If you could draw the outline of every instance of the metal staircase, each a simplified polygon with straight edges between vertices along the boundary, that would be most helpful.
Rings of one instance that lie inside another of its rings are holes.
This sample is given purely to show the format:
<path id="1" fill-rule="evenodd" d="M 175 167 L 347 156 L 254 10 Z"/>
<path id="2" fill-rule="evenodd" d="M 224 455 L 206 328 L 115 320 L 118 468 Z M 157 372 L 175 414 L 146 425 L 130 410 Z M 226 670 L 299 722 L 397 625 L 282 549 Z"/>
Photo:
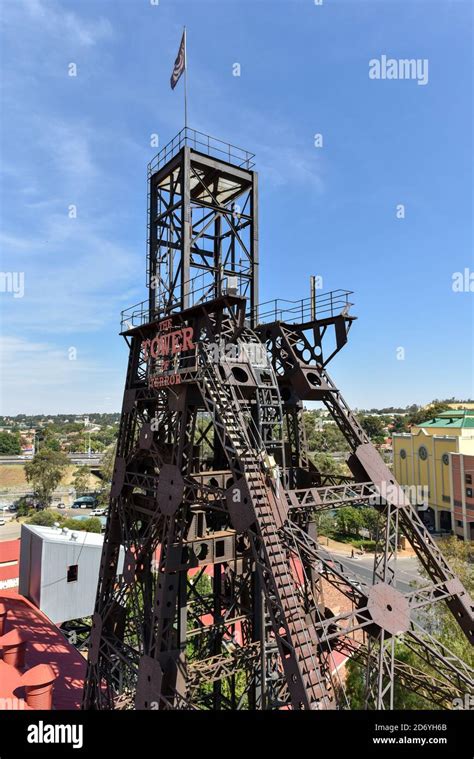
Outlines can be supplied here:
<path id="1" fill-rule="evenodd" d="M 254 519 L 248 530 L 270 617 L 273 631 L 280 653 L 287 680 L 293 707 L 299 709 L 312 709 L 329 708 L 331 699 L 320 671 L 317 648 L 317 637 L 315 629 L 304 610 L 290 562 L 289 553 L 279 529 L 284 523 L 287 507 L 278 476 L 270 476 L 264 469 L 262 454 L 266 453 L 255 424 L 245 424 L 243 409 L 244 400 L 238 396 L 234 385 L 226 385 L 221 380 L 218 366 L 203 360 L 200 389 L 205 407 L 213 417 L 223 447 L 227 454 L 230 466 L 237 475 L 243 477 L 247 485 L 249 503 L 244 505 L 252 509 Z"/>

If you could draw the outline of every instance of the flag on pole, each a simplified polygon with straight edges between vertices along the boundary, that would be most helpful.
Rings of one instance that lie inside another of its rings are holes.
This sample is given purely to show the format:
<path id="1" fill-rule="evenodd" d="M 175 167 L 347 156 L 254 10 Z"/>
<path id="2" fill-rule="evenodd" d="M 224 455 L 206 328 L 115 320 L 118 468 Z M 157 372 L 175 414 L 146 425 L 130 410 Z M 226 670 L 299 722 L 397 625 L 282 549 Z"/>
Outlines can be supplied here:
<path id="1" fill-rule="evenodd" d="M 172 89 L 174 89 L 180 78 L 186 68 L 186 31 L 183 31 L 183 33 L 177 57 L 174 64 L 174 68 L 170 80 L 170 84 Z"/>

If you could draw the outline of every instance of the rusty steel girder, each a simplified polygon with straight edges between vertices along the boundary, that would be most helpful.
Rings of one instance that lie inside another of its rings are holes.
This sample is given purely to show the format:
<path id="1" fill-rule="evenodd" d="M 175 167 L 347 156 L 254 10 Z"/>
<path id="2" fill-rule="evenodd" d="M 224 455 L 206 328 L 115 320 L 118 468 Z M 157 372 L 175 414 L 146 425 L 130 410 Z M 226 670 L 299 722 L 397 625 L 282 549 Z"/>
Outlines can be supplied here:
<path id="1" fill-rule="evenodd" d="M 395 681 L 441 707 L 473 688 L 473 670 L 420 625 L 420 615 L 437 604 L 446 604 L 468 640 L 473 643 L 473 607 L 470 599 L 327 372 L 328 362 L 346 344 L 353 320 L 346 290 L 291 304 L 258 304 L 257 177 L 250 154 L 233 146 L 219 147 L 192 130 L 185 130 L 149 166 L 148 268 L 149 300 L 126 311 L 122 320 L 129 356 L 107 522 L 88 657 L 83 706 L 89 709 L 328 709 L 349 707 L 335 652 L 357 662 L 366 670 L 366 708 L 393 708 Z M 318 542 L 314 519 L 319 512 L 348 505 L 373 507 L 379 513 L 381 528 L 371 582 L 361 579 Z M 320 400 L 344 435 L 350 450 L 348 464 L 353 477 L 339 477 L 318 471 L 310 458 L 305 436 L 303 402 Z M 400 532 L 407 537 L 430 581 L 406 594 L 397 587 L 395 565 Z M 420 663 L 420 670 L 398 659 L 397 648 L 401 640 Z M 345 604 L 344 609 L 332 611 L 324 599 L 331 588 Z M 325 349 L 331 332 L 334 346 Z"/>

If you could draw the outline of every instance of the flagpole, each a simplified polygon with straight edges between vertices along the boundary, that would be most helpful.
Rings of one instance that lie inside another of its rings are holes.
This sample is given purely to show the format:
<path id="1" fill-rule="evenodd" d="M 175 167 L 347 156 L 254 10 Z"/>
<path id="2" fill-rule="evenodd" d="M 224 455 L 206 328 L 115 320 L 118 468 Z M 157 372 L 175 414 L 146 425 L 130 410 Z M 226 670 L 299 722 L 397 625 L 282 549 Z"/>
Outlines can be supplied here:
<path id="1" fill-rule="evenodd" d="M 184 113 L 185 131 L 187 128 L 187 41 L 186 28 L 184 25 L 184 56 L 185 60 L 184 77 Z"/>

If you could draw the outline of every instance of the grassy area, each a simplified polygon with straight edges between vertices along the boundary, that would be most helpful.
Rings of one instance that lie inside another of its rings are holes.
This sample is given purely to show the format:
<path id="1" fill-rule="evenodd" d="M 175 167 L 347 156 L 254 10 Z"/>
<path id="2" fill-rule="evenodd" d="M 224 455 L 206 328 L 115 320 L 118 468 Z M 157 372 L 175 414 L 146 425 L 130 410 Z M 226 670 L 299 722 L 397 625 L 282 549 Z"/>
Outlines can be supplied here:
<path id="1" fill-rule="evenodd" d="M 332 539 L 338 542 L 348 544 L 353 546 L 359 550 L 363 550 L 371 552 L 375 550 L 376 542 L 373 540 L 359 537 L 355 535 L 349 535 L 340 533 L 336 533 L 331 535 Z"/>
<path id="2" fill-rule="evenodd" d="M 0 467 L 0 489 L 6 489 L 10 487 L 25 487 L 27 483 L 24 470 L 24 463 L 19 464 L 2 464 Z"/>
<path id="3" fill-rule="evenodd" d="M 31 487 L 25 478 L 24 463 L 17 464 L 2 464 L 0 467 L 0 492 L 8 493 L 9 488 L 18 488 L 27 489 Z M 74 475 L 78 467 L 74 465 L 70 465 L 66 469 L 60 483 L 59 487 L 68 487 L 72 486 Z M 88 489 L 95 490 L 100 482 L 99 478 L 91 473 L 88 478 Z"/>

